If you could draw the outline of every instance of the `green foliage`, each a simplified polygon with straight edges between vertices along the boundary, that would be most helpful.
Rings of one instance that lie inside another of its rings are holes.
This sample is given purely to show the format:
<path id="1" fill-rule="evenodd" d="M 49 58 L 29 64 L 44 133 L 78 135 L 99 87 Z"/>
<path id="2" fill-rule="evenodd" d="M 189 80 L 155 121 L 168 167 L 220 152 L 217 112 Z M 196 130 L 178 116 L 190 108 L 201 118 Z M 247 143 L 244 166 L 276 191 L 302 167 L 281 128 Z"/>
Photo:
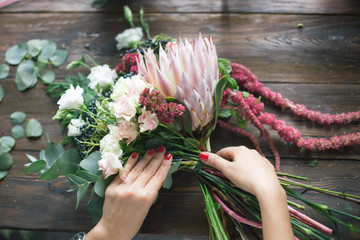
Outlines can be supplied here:
<path id="1" fill-rule="evenodd" d="M 315 159 L 307 166 L 311 167 L 315 167 L 317 165 L 318 161 L 318 159 Z"/>
<path id="2" fill-rule="evenodd" d="M 13 158 L 11 154 L 7 152 L 5 152 L 0 155 L 0 171 L 5 171 L 9 169 L 13 164 L 14 163 Z"/>
<path id="3" fill-rule="evenodd" d="M 20 43 L 22 44 L 15 45 L 11 47 L 6 51 L 5 56 L 5 60 L 8 64 L 13 65 L 18 65 L 24 58 L 28 50 L 28 45 L 25 43 Z"/>
<path id="4" fill-rule="evenodd" d="M 31 57 L 35 57 L 39 55 L 42 49 L 42 43 L 40 39 L 32 39 L 27 42 L 28 48 L 28 53 Z"/>
<path id="5" fill-rule="evenodd" d="M 95 183 L 94 187 L 94 191 L 98 196 L 103 197 L 105 196 L 105 191 L 107 187 L 111 182 L 114 179 L 115 175 L 113 175 L 104 180 L 103 176 L 100 176 L 96 182 Z"/>
<path id="6" fill-rule="evenodd" d="M 222 78 L 225 79 L 226 79 L 226 85 L 224 89 L 229 88 L 234 89 L 238 89 L 237 81 L 230 76 L 230 71 L 231 73 L 232 69 L 230 65 L 230 60 L 223 58 L 218 58 L 218 65 L 220 77 L 222 74 Z"/>
<path id="7" fill-rule="evenodd" d="M 142 6 L 141 5 L 139 13 L 139 17 L 140 23 L 145 32 L 146 35 L 148 39 L 151 39 L 150 32 L 150 28 L 148 23 L 144 21 L 143 17 L 144 15 L 144 11 Z"/>
<path id="8" fill-rule="evenodd" d="M 123 9 L 124 11 L 124 16 L 125 20 L 129 23 L 132 28 L 135 28 L 135 26 L 133 22 L 133 15 L 131 10 L 129 6 L 125 5 Z"/>
<path id="9" fill-rule="evenodd" d="M 42 47 L 42 51 L 41 51 L 39 56 L 37 57 L 40 59 L 44 61 L 45 62 L 49 62 L 50 58 L 53 57 L 56 52 L 57 48 L 56 43 L 52 41 L 46 39 L 42 39 L 44 40 L 41 40 Z"/>
<path id="10" fill-rule="evenodd" d="M 43 131 L 42 127 L 39 121 L 35 119 L 30 119 L 26 126 L 25 133 L 26 137 L 30 138 L 34 137 L 40 137 L 42 135 Z"/>
<path id="11" fill-rule="evenodd" d="M 25 167 L 24 173 L 26 174 L 34 172 L 39 172 L 45 168 L 47 164 L 48 163 L 44 160 L 38 160 L 34 162 L 32 162 L 26 169 Z"/>
<path id="12" fill-rule="evenodd" d="M 1 85 L 0 86 L 0 101 L 1 103 L 4 97 L 4 91 Z"/>
<path id="13" fill-rule="evenodd" d="M 21 72 L 17 72 L 15 78 L 15 83 L 18 90 L 19 91 L 24 91 L 29 88 L 31 88 L 35 86 L 37 82 L 37 78 L 36 74 L 31 74 L 27 72 L 23 71 Z"/>
<path id="14" fill-rule="evenodd" d="M 101 8 L 105 6 L 107 4 L 108 0 L 91 0 L 91 5 L 95 7 L 96 8 Z"/>
<path id="15" fill-rule="evenodd" d="M 17 125 L 13 127 L 11 131 L 12 135 L 15 139 L 19 139 L 24 137 L 25 136 L 25 132 L 22 126 L 18 125 Z"/>
<path id="16" fill-rule="evenodd" d="M 88 156 L 88 157 L 84 159 L 80 162 L 80 166 L 88 172 L 93 174 L 97 174 L 99 171 L 99 167 L 98 162 L 101 158 L 101 154 L 100 151 L 96 151 L 92 153 Z"/>
<path id="17" fill-rule="evenodd" d="M 9 75 L 10 68 L 9 67 L 7 64 L 0 64 L 0 79 L 4 79 L 8 77 Z"/>
<path id="18" fill-rule="evenodd" d="M 6 177 L 6 176 L 8 173 L 8 171 L 0 171 L 0 180 L 1 180 Z"/>
<path id="19" fill-rule="evenodd" d="M 47 85 L 53 83 L 55 80 L 55 74 L 54 72 L 49 70 L 49 71 L 44 72 L 44 73 L 41 77 L 41 79 L 45 85 Z"/>
<path id="20" fill-rule="evenodd" d="M 67 59 L 68 54 L 66 50 L 56 50 L 54 54 L 50 59 L 51 62 L 54 67 L 58 67 L 64 64 Z"/>
<path id="21" fill-rule="evenodd" d="M 166 189 L 170 189 L 172 185 L 173 181 L 172 178 L 172 174 L 178 170 L 181 164 L 181 161 L 176 161 L 178 162 L 173 163 L 165 180 L 163 183 L 162 187 Z"/>
<path id="22" fill-rule="evenodd" d="M 13 147 L 14 147 L 15 143 L 15 139 L 12 137 L 8 136 L 4 136 L 0 138 L 0 154 L 8 152 L 10 152 Z"/>
<path id="23" fill-rule="evenodd" d="M 11 123 L 15 125 L 17 124 L 21 124 L 25 121 L 26 117 L 26 114 L 22 112 L 18 111 L 14 112 L 10 115 Z"/>

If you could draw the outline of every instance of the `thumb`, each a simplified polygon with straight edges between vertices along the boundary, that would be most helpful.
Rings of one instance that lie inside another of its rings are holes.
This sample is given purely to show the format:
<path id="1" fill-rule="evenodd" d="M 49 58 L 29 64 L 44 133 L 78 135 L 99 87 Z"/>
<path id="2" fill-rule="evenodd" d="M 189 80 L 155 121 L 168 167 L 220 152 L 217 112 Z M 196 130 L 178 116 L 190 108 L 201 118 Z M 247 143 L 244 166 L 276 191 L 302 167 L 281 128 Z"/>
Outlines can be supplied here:
<path id="1" fill-rule="evenodd" d="M 199 154 L 199 159 L 208 165 L 217 169 L 221 171 L 222 173 L 228 166 L 228 165 L 230 162 L 219 156 L 219 155 L 207 152 L 203 152 Z"/>

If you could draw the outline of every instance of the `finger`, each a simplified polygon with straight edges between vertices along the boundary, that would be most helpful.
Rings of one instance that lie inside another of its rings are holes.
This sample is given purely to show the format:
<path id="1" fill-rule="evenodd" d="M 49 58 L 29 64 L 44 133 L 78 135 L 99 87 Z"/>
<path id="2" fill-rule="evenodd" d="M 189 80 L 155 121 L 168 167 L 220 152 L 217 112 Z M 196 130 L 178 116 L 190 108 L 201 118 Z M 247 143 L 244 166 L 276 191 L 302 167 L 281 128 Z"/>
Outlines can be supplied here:
<path id="1" fill-rule="evenodd" d="M 206 152 L 202 152 L 199 156 L 199 159 L 204 162 L 208 165 L 217 169 L 221 171 L 222 172 L 228 167 L 230 162 L 227 160 L 216 154 Z"/>
<path id="2" fill-rule="evenodd" d="M 138 159 L 138 155 L 139 156 L 137 152 L 133 152 L 129 158 L 128 159 L 126 163 L 123 171 L 123 175 L 120 177 L 123 179 L 125 179 L 129 173 L 135 165 Z"/>
<path id="3" fill-rule="evenodd" d="M 148 164 L 143 170 L 142 172 L 133 183 L 134 184 L 138 185 L 136 186 L 144 187 L 150 180 L 155 174 L 159 168 L 161 164 L 164 159 L 165 151 L 166 150 L 165 147 L 161 146 L 159 146 L 156 153 L 149 163 Z"/>
<path id="4" fill-rule="evenodd" d="M 147 152 L 138 162 L 129 172 L 126 177 L 125 181 L 130 184 L 134 182 L 136 179 L 141 173 L 145 167 L 146 167 L 153 157 L 155 153 L 155 149 L 151 149 L 147 151 Z"/>
<path id="5" fill-rule="evenodd" d="M 154 175 L 149 181 L 145 187 L 149 194 L 153 194 L 153 195 L 155 198 L 157 194 L 161 187 L 169 172 L 173 158 L 171 154 L 169 153 L 168 152 L 165 156 L 165 157 L 161 162 L 160 166 Z"/>

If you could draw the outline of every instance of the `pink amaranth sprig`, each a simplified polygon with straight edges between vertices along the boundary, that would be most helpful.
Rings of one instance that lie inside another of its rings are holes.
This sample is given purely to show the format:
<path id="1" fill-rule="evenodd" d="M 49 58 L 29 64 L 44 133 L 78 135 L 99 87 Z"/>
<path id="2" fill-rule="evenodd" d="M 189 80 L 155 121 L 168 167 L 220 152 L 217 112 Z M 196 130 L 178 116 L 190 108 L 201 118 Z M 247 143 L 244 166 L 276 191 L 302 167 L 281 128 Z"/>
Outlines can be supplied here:
<path id="1" fill-rule="evenodd" d="M 235 63 L 231 63 L 232 70 L 231 75 L 237 82 L 239 86 L 243 87 L 248 91 L 253 93 L 255 92 L 264 97 L 274 102 L 274 104 L 282 107 L 283 108 L 288 108 L 296 115 L 306 118 L 310 120 L 315 121 L 320 124 L 347 124 L 351 122 L 360 120 L 360 111 L 346 113 L 334 114 L 328 114 L 322 113 L 318 111 L 308 110 L 304 105 L 300 104 L 296 104 L 288 99 L 283 97 L 280 93 L 276 93 L 271 90 L 258 81 L 256 76 L 247 68 L 240 64 Z"/>
<path id="2" fill-rule="evenodd" d="M 310 150 L 317 150 L 321 151 L 329 149 L 337 149 L 350 146 L 356 145 L 360 145 L 360 132 L 347 134 L 346 135 L 334 136 L 329 139 L 323 138 L 312 138 L 304 139 L 301 135 L 300 131 L 290 126 L 287 126 L 283 120 L 277 120 L 276 116 L 272 114 L 268 113 L 263 113 L 258 118 L 261 123 L 271 126 L 285 141 L 293 143 L 300 148 L 304 148 Z"/>
<path id="3" fill-rule="evenodd" d="M 126 53 L 119 64 L 118 63 L 115 69 L 115 70 L 118 75 L 122 70 L 122 72 L 127 73 L 133 72 L 134 74 L 138 74 L 138 70 L 137 61 L 139 57 L 139 54 L 137 53 L 127 53 L 127 55 Z"/>

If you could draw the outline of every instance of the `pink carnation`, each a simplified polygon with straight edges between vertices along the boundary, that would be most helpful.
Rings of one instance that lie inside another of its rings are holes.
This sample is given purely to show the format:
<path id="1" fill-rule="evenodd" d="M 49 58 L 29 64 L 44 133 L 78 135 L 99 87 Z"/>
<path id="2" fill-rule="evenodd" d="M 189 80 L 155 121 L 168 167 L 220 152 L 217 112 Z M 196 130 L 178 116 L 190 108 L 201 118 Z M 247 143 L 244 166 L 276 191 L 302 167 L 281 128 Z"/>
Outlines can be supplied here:
<path id="1" fill-rule="evenodd" d="M 144 108 L 142 111 L 143 113 L 139 116 L 138 121 L 140 124 L 140 132 L 144 132 L 146 131 L 155 129 L 158 125 L 159 124 L 159 120 L 156 114 L 155 113 L 151 113 L 151 111 L 144 111 Z"/>
<path id="2" fill-rule="evenodd" d="M 120 161 L 116 155 L 115 154 L 106 152 L 107 153 L 102 154 L 102 158 L 99 162 L 98 160 L 99 170 L 102 170 L 103 175 L 105 179 L 111 175 L 116 174 L 119 170 L 122 171 L 123 169 L 123 167 Z"/>
<path id="3" fill-rule="evenodd" d="M 136 105 L 135 100 L 133 94 L 128 94 L 130 95 L 125 95 L 121 96 L 115 101 L 113 105 L 114 111 L 114 115 L 118 118 L 123 118 L 128 121 L 135 116 L 136 112 Z"/>
<path id="4" fill-rule="evenodd" d="M 138 127 L 136 123 L 131 122 L 123 120 L 119 122 L 117 126 L 118 127 L 118 131 L 116 137 L 117 140 L 128 139 L 126 142 L 128 144 L 135 140 L 139 133 L 138 131 Z"/>

